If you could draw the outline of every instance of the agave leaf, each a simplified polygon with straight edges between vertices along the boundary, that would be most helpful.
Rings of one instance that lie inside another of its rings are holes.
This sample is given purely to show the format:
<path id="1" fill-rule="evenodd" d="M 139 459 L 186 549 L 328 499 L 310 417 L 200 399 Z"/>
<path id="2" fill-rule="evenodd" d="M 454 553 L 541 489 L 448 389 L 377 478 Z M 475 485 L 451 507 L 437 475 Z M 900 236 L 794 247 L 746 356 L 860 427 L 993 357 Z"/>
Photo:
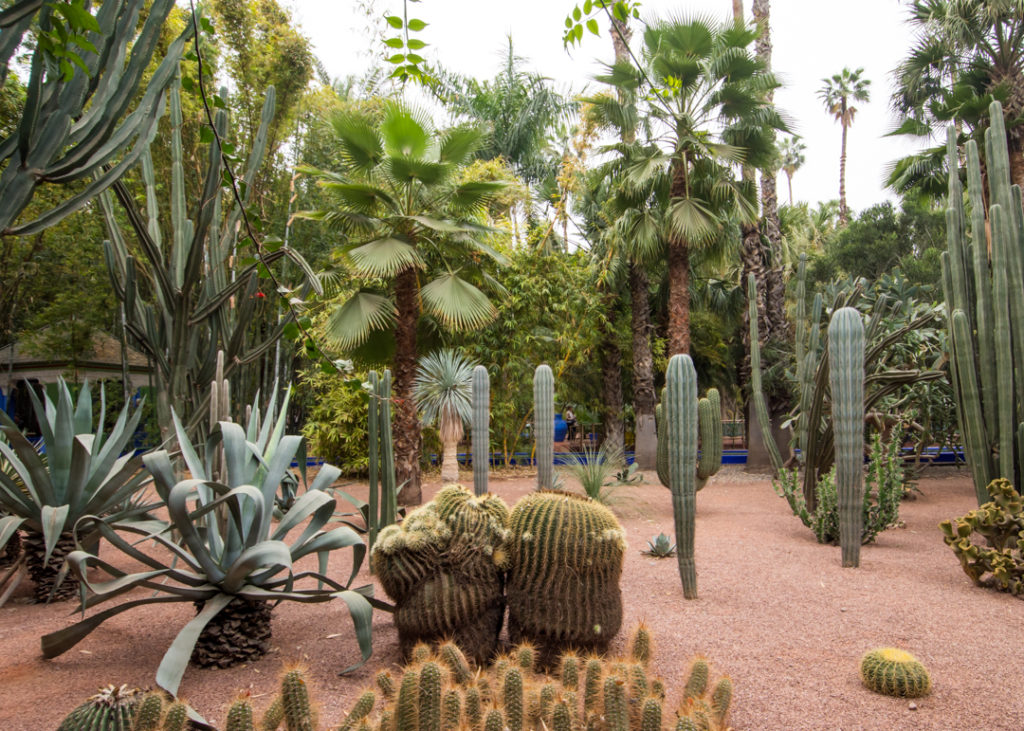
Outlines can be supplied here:
<path id="1" fill-rule="evenodd" d="M 93 438 L 92 433 L 76 434 L 73 440 L 71 453 L 70 468 L 67 480 L 65 498 L 66 504 L 74 508 L 79 515 L 88 494 L 85 489 L 91 473 L 92 460 L 91 445 Z"/>
<path id="2" fill-rule="evenodd" d="M 57 657 L 73 647 L 86 637 L 97 627 L 108 619 L 130 609 L 140 606 L 152 604 L 180 602 L 181 598 L 170 596 L 152 597 L 132 601 L 111 608 L 82 620 L 75 624 L 45 635 L 41 639 L 41 648 L 43 657 L 48 659 Z"/>
<path id="3" fill-rule="evenodd" d="M 262 492 L 264 503 L 273 504 L 282 480 L 290 466 L 293 457 L 302 441 L 303 437 L 296 435 L 288 435 L 283 437 L 271 456 L 263 482 Z M 271 512 L 267 511 L 264 518 L 265 523 L 260 527 L 261 534 L 266 535 L 270 527 Z"/>
<path id="4" fill-rule="evenodd" d="M 293 559 L 297 560 L 306 555 L 317 552 L 324 556 L 325 552 L 347 547 L 353 547 L 352 571 L 345 586 L 350 586 L 358 573 L 366 552 L 366 546 L 362 538 L 350 528 L 342 526 L 318 535 L 303 543 L 297 543 L 293 550 Z M 326 573 L 322 569 L 321 573 Z"/>
<path id="5" fill-rule="evenodd" d="M 251 484 L 253 473 L 249 457 L 250 453 L 246 445 L 245 435 L 240 425 L 230 422 L 221 421 L 219 424 L 224 444 L 224 457 L 227 468 L 227 480 L 224 482 L 233 488 L 245 484 Z"/>
<path id="6" fill-rule="evenodd" d="M 346 603 L 352 619 L 361 653 L 361 661 L 342 670 L 339 674 L 344 675 L 360 667 L 370 658 L 372 651 L 372 606 L 365 596 L 355 591 L 348 590 L 335 593 L 335 597 L 340 599 Z"/>
<path id="7" fill-rule="evenodd" d="M 0 551 L 4 547 L 17 530 L 19 529 L 26 519 L 22 517 L 10 515 L 0 516 Z"/>
<path id="8" fill-rule="evenodd" d="M 186 501 L 195 494 L 198 484 L 213 484 L 199 480 L 185 480 L 175 485 L 167 495 L 166 500 L 168 513 L 173 525 L 181 534 L 182 540 L 212 583 L 218 583 L 224 578 L 224 573 L 211 554 L 207 545 L 197 529 L 194 519 L 200 515 L 192 516 Z M 207 512 L 219 503 L 214 501 L 206 506 Z"/>
<path id="9" fill-rule="evenodd" d="M 0 428 L 10 445 L 0 439 L 0 453 L 10 464 L 23 483 L 31 498 L 31 502 L 22 501 L 26 508 L 31 510 L 34 506 L 56 503 L 48 470 L 34 447 L 10 421 L 10 426 L 5 425 Z M 12 495 L 22 496 L 21 490 L 5 474 L 1 478 Z M 0 418 L 6 418 L 6 414 L 0 411 Z"/>
<path id="10" fill-rule="evenodd" d="M 315 516 L 310 525 L 293 545 L 300 546 L 314 533 L 327 523 L 333 513 L 335 503 L 329 494 L 319 490 L 311 490 L 298 497 L 271 535 L 272 540 L 284 540 L 289 532 L 310 516 Z"/>
<path id="11" fill-rule="evenodd" d="M 333 465 L 324 463 L 319 471 L 312 484 L 308 489 L 311 490 L 320 490 L 325 491 L 338 477 L 341 473 L 341 470 Z"/>
<path id="12" fill-rule="evenodd" d="M 90 432 L 92 428 L 92 402 L 90 386 L 88 380 L 85 380 L 77 398 L 77 403 L 74 409 L 73 416 L 73 426 L 75 434 L 80 434 Z"/>
<path id="13" fill-rule="evenodd" d="M 236 593 L 248 579 L 253 572 L 258 570 L 265 573 L 275 574 L 284 569 L 290 570 L 292 565 L 292 556 L 288 546 L 283 541 L 269 540 L 250 547 L 243 551 L 232 564 L 221 584 L 224 591 L 231 593 Z"/>
<path id="14" fill-rule="evenodd" d="M 235 598 L 228 594 L 221 593 L 207 600 L 203 608 L 179 633 L 162 659 L 157 671 L 156 678 L 157 685 L 169 692 L 172 696 L 176 696 L 180 682 L 199 636 L 208 623 Z"/>
<path id="15" fill-rule="evenodd" d="M 45 550 L 44 563 L 48 563 L 53 551 L 65 528 L 70 508 L 67 504 L 58 506 L 45 505 L 40 507 L 40 516 L 41 530 L 44 540 Z"/>

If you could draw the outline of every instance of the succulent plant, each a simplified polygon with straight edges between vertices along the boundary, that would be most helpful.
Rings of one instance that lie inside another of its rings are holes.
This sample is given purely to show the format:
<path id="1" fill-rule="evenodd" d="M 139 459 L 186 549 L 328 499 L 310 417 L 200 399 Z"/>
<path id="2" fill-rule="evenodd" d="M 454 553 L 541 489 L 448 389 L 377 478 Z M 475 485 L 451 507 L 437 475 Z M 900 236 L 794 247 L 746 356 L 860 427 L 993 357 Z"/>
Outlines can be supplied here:
<path id="1" fill-rule="evenodd" d="M 862 658 L 860 668 L 861 679 L 866 687 L 875 692 L 887 695 L 902 697 L 918 697 L 926 695 L 931 692 L 931 679 L 925 667 L 908 652 L 895 648 L 880 648 L 868 652 Z"/>
<path id="2" fill-rule="evenodd" d="M 478 496 L 459 485 L 449 485 L 440 490 L 434 500 L 409 514 L 401 526 L 391 526 L 382 531 L 371 555 L 371 563 L 386 593 L 395 603 L 394 619 L 405 656 L 421 641 L 437 642 L 450 637 L 476 662 L 487 661 L 495 650 L 504 614 L 504 573 L 508 565 L 507 539 L 508 509 L 500 499 L 491 495 Z"/>
<path id="3" fill-rule="evenodd" d="M 24 533 L 24 559 L 33 582 L 36 600 L 65 599 L 78 594 L 78 581 L 61 575 L 65 557 L 77 547 L 73 532 L 84 516 L 111 516 L 117 520 L 142 519 L 155 504 L 134 503 L 130 500 L 147 479 L 140 457 L 135 456 L 130 444 L 141 415 L 141 408 L 129 417 L 129 405 L 125 404 L 110 434 L 104 434 L 105 395 L 102 389 L 99 420 L 94 428 L 92 391 L 87 382 L 74 400 L 66 383 L 62 379 L 58 381 L 56 402 L 44 393 L 41 400 L 30 390 L 30 397 L 41 430 L 44 455 L 24 436 L 5 412 L 0 411 L 0 453 L 9 463 L 9 471 L 0 471 L 0 507 L 7 514 L 0 518 L 0 549 L 5 546 L 18 529 Z M 78 536 L 88 544 L 94 543 L 92 532 L 82 530 Z"/>
<path id="4" fill-rule="evenodd" d="M 858 567 L 862 536 L 863 520 L 864 386 L 864 328 L 860 313 L 854 308 L 844 307 L 833 313 L 828 330 L 829 344 L 829 367 L 835 452 L 836 482 L 842 562 L 843 567 Z"/>
<path id="5" fill-rule="evenodd" d="M 643 551 L 644 554 L 658 558 L 664 558 L 674 556 L 676 551 L 676 546 L 665 533 L 660 533 L 647 542 L 647 550 Z"/>
<path id="6" fill-rule="evenodd" d="M 539 491 L 522 498 L 513 509 L 509 523 L 511 563 L 507 584 L 509 616 L 508 631 L 512 642 L 529 641 L 537 645 L 543 665 L 548 663 L 567 647 L 603 649 L 619 630 L 622 619 L 622 605 L 619 584 L 626 546 L 624 533 L 611 510 L 587 498 L 564 492 Z"/>
<path id="7" fill-rule="evenodd" d="M 472 402 L 471 434 L 472 438 L 472 460 L 474 480 L 474 494 L 481 496 L 488 492 L 488 477 L 490 457 L 490 385 L 489 374 L 485 366 L 479 365 L 473 369 L 471 398 Z"/>
<path id="8" fill-rule="evenodd" d="M 127 686 L 107 685 L 69 714 L 58 727 L 58 731 L 133 731 L 133 720 L 138 704 L 145 692 L 140 689 Z"/>
<path id="9" fill-rule="evenodd" d="M 391 412 L 391 370 L 385 369 L 381 378 L 374 370 L 369 371 L 370 400 L 368 412 L 369 464 L 369 490 L 366 508 L 366 524 L 369 548 L 372 552 L 380 531 L 396 522 L 398 513 L 397 502 L 398 489 L 395 484 L 394 451 Z M 350 502 L 357 503 L 351 497 L 346 495 Z"/>
<path id="10" fill-rule="evenodd" d="M 536 368 L 534 378 L 534 413 L 533 428 L 534 432 L 537 470 L 537 489 L 550 489 L 555 486 L 553 469 L 554 417 L 553 375 L 549 366 L 544 363 Z"/>
<path id="11" fill-rule="evenodd" d="M 144 463 L 153 475 L 156 492 L 166 503 L 170 524 L 165 531 L 152 532 L 127 525 L 87 519 L 113 547 L 143 563 L 148 570 L 126 575 L 112 564 L 79 550 L 68 556 L 69 567 L 91 592 L 84 602 L 84 610 L 106 602 L 137 586 L 151 589 L 157 594 L 130 601 L 43 637 L 42 646 L 45 657 L 56 657 L 77 644 L 105 619 L 137 606 L 171 601 L 194 602 L 198 613 L 175 638 L 156 672 L 157 685 L 174 695 L 191 656 L 202 664 L 226 664 L 254 658 L 268 650 L 270 603 L 284 600 L 309 603 L 341 599 L 347 604 L 364 661 L 371 655 L 371 586 L 350 589 L 367 549 L 358 535 L 346 526 L 326 529 L 337 504 L 325 490 L 341 471 L 327 464 L 280 522 L 272 525 L 275 497 L 282 478 L 299 448 L 302 437 L 284 434 L 284 412 L 275 423 L 265 421 L 255 443 L 248 441 L 241 425 L 222 421 L 200 460 L 175 414 L 174 420 L 182 455 L 192 477 L 178 482 L 168 452 L 161 450 L 144 456 Z M 352 571 L 345 584 L 324 575 L 330 551 L 352 548 Z M 219 439 L 223 446 L 224 474 L 218 482 L 209 475 Z M 319 558 L 320 571 L 294 571 L 294 562 L 314 552 Z M 120 534 L 129 533 L 151 540 L 164 550 L 147 553 Z M 112 576 L 109 582 L 93 582 L 86 573 L 92 566 Z M 171 528 L 181 536 L 180 546 L 165 535 Z M 305 528 L 288 543 L 289 534 L 305 523 Z M 306 581 L 315 582 L 311 587 L 299 588 Z"/>

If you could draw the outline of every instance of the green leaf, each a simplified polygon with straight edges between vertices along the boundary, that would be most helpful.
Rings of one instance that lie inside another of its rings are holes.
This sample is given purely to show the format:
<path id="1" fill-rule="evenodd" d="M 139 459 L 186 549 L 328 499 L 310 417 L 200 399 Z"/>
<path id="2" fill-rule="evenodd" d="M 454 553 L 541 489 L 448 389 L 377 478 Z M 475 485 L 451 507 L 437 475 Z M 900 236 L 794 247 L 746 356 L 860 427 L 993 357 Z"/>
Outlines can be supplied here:
<path id="1" fill-rule="evenodd" d="M 421 40 L 414 38 L 410 38 L 407 45 L 410 50 L 419 50 L 429 45 Z"/>
<path id="2" fill-rule="evenodd" d="M 408 25 L 409 30 L 416 32 L 422 31 L 428 24 L 423 21 L 419 19 L 414 18 L 409 20 Z"/>
<path id="3" fill-rule="evenodd" d="M 565 20 L 565 24 L 566 28 L 570 30 L 572 29 L 574 24 L 572 18 L 567 16 Z"/>
<path id="4" fill-rule="evenodd" d="M 587 21 L 586 26 L 591 33 L 595 35 L 599 35 L 599 29 L 598 24 L 596 19 L 591 18 Z"/>
<path id="5" fill-rule="evenodd" d="M 390 63 L 395 64 L 399 64 L 404 63 L 406 58 L 405 54 L 395 54 L 385 59 Z"/>
<path id="6" fill-rule="evenodd" d="M 388 24 L 393 28 L 400 29 L 404 27 L 404 24 L 402 18 L 398 16 L 386 16 L 385 19 Z"/>
<path id="7" fill-rule="evenodd" d="M 592 0 L 585 0 L 583 7 L 583 13 L 587 15 L 591 13 L 593 6 Z"/>
<path id="8" fill-rule="evenodd" d="M 447 328 L 457 331 L 477 329 L 487 324 L 497 315 L 497 311 L 482 291 L 453 273 L 447 273 L 423 286 L 421 292 L 425 311 L 437 317 Z"/>
<path id="9" fill-rule="evenodd" d="M 410 53 L 405 56 L 409 63 L 416 64 L 423 63 L 425 59 L 417 54 Z"/>
<path id="10" fill-rule="evenodd" d="M 157 671 L 156 678 L 157 684 L 173 696 L 177 695 L 179 685 L 201 632 L 214 617 L 234 599 L 231 595 L 221 593 L 206 601 L 203 608 L 179 633 L 162 659 Z"/>
<path id="11" fill-rule="evenodd" d="M 352 249 L 348 252 L 355 268 L 361 275 L 369 277 L 391 278 L 411 266 L 424 269 L 425 264 L 414 247 L 405 241 L 394 238 L 386 238 L 372 241 Z"/>
<path id="12" fill-rule="evenodd" d="M 200 132 L 200 144 L 211 144 L 214 140 L 214 134 L 212 128 L 207 125 L 202 125 Z"/>
<path id="13" fill-rule="evenodd" d="M 403 39 L 400 37 L 393 37 L 393 38 L 384 39 L 384 43 L 387 47 L 396 49 L 401 48 L 405 45 Z"/>
<path id="14" fill-rule="evenodd" d="M 580 8 L 577 5 L 573 10 L 572 15 L 573 19 L 578 22 L 582 19 L 582 13 Z"/>
<path id="15" fill-rule="evenodd" d="M 344 304 L 334 309 L 328 318 L 325 329 L 325 338 L 332 344 L 343 350 L 349 350 L 363 343 L 373 330 L 386 330 L 394 323 L 397 313 L 394 303 L 386 297 L 368 292 L 358 292 Z"/>

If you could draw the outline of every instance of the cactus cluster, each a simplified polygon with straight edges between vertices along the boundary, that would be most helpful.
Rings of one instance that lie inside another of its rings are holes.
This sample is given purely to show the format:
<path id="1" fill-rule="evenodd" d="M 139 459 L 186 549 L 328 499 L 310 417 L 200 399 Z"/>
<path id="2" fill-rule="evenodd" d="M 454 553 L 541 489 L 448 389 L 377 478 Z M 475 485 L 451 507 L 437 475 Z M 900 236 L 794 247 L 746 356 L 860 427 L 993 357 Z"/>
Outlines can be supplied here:
<path id="1" fill-rule="evenodd" d="M 996 479 L 987 486 L 989 501 L 958 519 L 944 521 L 940 525 L 946 543 L 954 550 L 966 574 L 978 585 L 991 584 L 994 588 L 1016 595 L 1024 595 L 1024 499 L 1008 479 Z M 974 535 L 981 537 L 979 542 Z"/>
<path id="2" fill-rule="evenodd" d="M 504 614 L 504 573 L 508 567 L 508 507 L 498 498 L 491 495 L 477 496 L 459 485 L 448 485 L 440 491 L 433 501 L 409 514 L 401 526 L 391 525 L 381 532 L 371 555 L 371 563 L 386 593 L 396 604 L 394 618 L 403 654 L 408 654 L 417 643 L 451 637 L 477 662 L 484 662 L 494 653 Z"/>
<path id="3" fill-rule="evenodd" d="M 131 731 L 137 706 L 144 693 L 141 689 L 125 686 L 107 685 L 71 712 L 58 727 L 58 731 Z"/>
<path id="4" fill-rule="evenodd" d="M 867 652 L 861 660 L 860 673 L 864 685 L 875 692 L 887 695 L 912 698 L 927 695 L 931 690 L 931 680 L 926 668 L 909 653 L 895 648 L 881 648 Z"/>
<path id="5" fill-rule="evenodd" d="M 984 190 L 978 144 L 970 139 L 965 145 L 970 216 L 966 216 L 960 180 L 956 130 L 951 126 L 948 133 L 949 195 L 946 217 L 948 250 L 942 254 L 942 272 L 952 354 L 951 377 L 958 409 L 957 413 L 979 505 L 989 501 L 985 488 L 995 477 L 1007 478 L 1020 492 L 1024 475 L 1024 277 L 1024 218 L 1020 186 L 1010 184 L 1010 167 L 1002 107 L 997 100 L 990 105 L 991 124 L 984 132 L 988 192 Z"/>
<path id="6" fill-rule="evenodd" d="M 566 647 L 603 649 L 622 625 L 622 605 L 619 584 L 626 549 L 625 535 L 613 513 L 606 507 L 588 498 L 559 491 L 539 491 L 522 498 L 513 509 L 509 522 L 511 567 L 508 576 L 509 635 L 512 642 L 527 640 L 537 644 L 546 661 Z"/>

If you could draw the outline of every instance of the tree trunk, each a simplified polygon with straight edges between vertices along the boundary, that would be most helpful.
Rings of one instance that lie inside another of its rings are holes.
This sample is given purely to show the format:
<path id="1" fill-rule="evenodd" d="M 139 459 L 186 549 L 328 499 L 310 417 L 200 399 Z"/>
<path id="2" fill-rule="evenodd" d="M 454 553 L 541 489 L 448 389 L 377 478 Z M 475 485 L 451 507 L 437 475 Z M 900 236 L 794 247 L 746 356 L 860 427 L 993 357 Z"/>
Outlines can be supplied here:
<path id="1" fill-rule="evenodd" d="M 622 415 L 623 409 L 623 399 L 621 379 L 621 353 L 614 339 L 615 335 L 609 328 L 604 334 L 599 348 L 602 376 L 602 389 L 604 438 L 602 445 L 608 449 L 624 452 L 624 431 Z"/>
<path id="2" fill-rule="evenodd" d="M 449 439 L 443 442 L 443 451 L 441 473 L 442 482 L 447 483 L 457 483 L 459 479 L 458 446 L 458 441 Z"/>
<path id="3" fill-rule="evenodd" d="M 1008 136 L 1008 150 L 1010 166 L 1010 172 L 1011 184 L 1020 186 L 1024 190 L 1024 139 L 1023 139 L 1012 134 Z"/>
<path id="4" fill-rule="evenodd" d="M 789 205 L 793 205 L 792 179 L 792 175 L 787 172 L 787 176 L 789 199 Z"/>
<path id="5" fill-rule="evenodd" d="M 690 281 L 688 242 L 672 230 L 668 237 L 668 275 L 669 279 L 668 300 L 668 321 L 667 336 L 669 357 L 676 354 L 688 354 L 690 345 L 689 285 Z M 673 163 L 673 175 L 670 198 L 680 198 L 686 194 L 685 178 L 687 163 L 685 159 L 677 158 Z"/>
<path id="6" fill-rule="evenodd" d="M 417 352 L 416 332 L 419 313 L 419 295 L 416 269 L 408 267 L 395 278 L 395 295 L 398 314 L 395 327 L 395 348 L 393 372 L 393 400 L 394 406 L 393 437 L 396 479 L 396 485 L 402 487 L 397 498 L 400 505 L 419 505 L 422 501 L 419 460 L 420 454 L 420 425 L 414 398 Z"/>
<path id="7" fill-rule="evenodd" d="M 846 161 L 847 137 L 848 126 L 845 121 L 846 113 L 846 100 L 844 99 L 842 105 L 842 120 L 841 124 L 842 128 L 841 146 L 840 167 L 839 196 L 840 200 L 839 215 L 840 223 L 845 225 L 848 221 L 848 212 L 846 202 L 845 175 Z"/>
<path id="8" fill-rule="evenodd" d="M 649 287 L 647 272 L 642 265 L 632 262 L 630 266 L 629 279 L 630 283 L 633 363 L 633 397 L 635 420 L 635 460 L 640 470 L 650 470 L 656 467 L 657 441 L 655 419 L 655 400 L 653 357 L 650 342 L 650 309 L 648 297 Z"/>

